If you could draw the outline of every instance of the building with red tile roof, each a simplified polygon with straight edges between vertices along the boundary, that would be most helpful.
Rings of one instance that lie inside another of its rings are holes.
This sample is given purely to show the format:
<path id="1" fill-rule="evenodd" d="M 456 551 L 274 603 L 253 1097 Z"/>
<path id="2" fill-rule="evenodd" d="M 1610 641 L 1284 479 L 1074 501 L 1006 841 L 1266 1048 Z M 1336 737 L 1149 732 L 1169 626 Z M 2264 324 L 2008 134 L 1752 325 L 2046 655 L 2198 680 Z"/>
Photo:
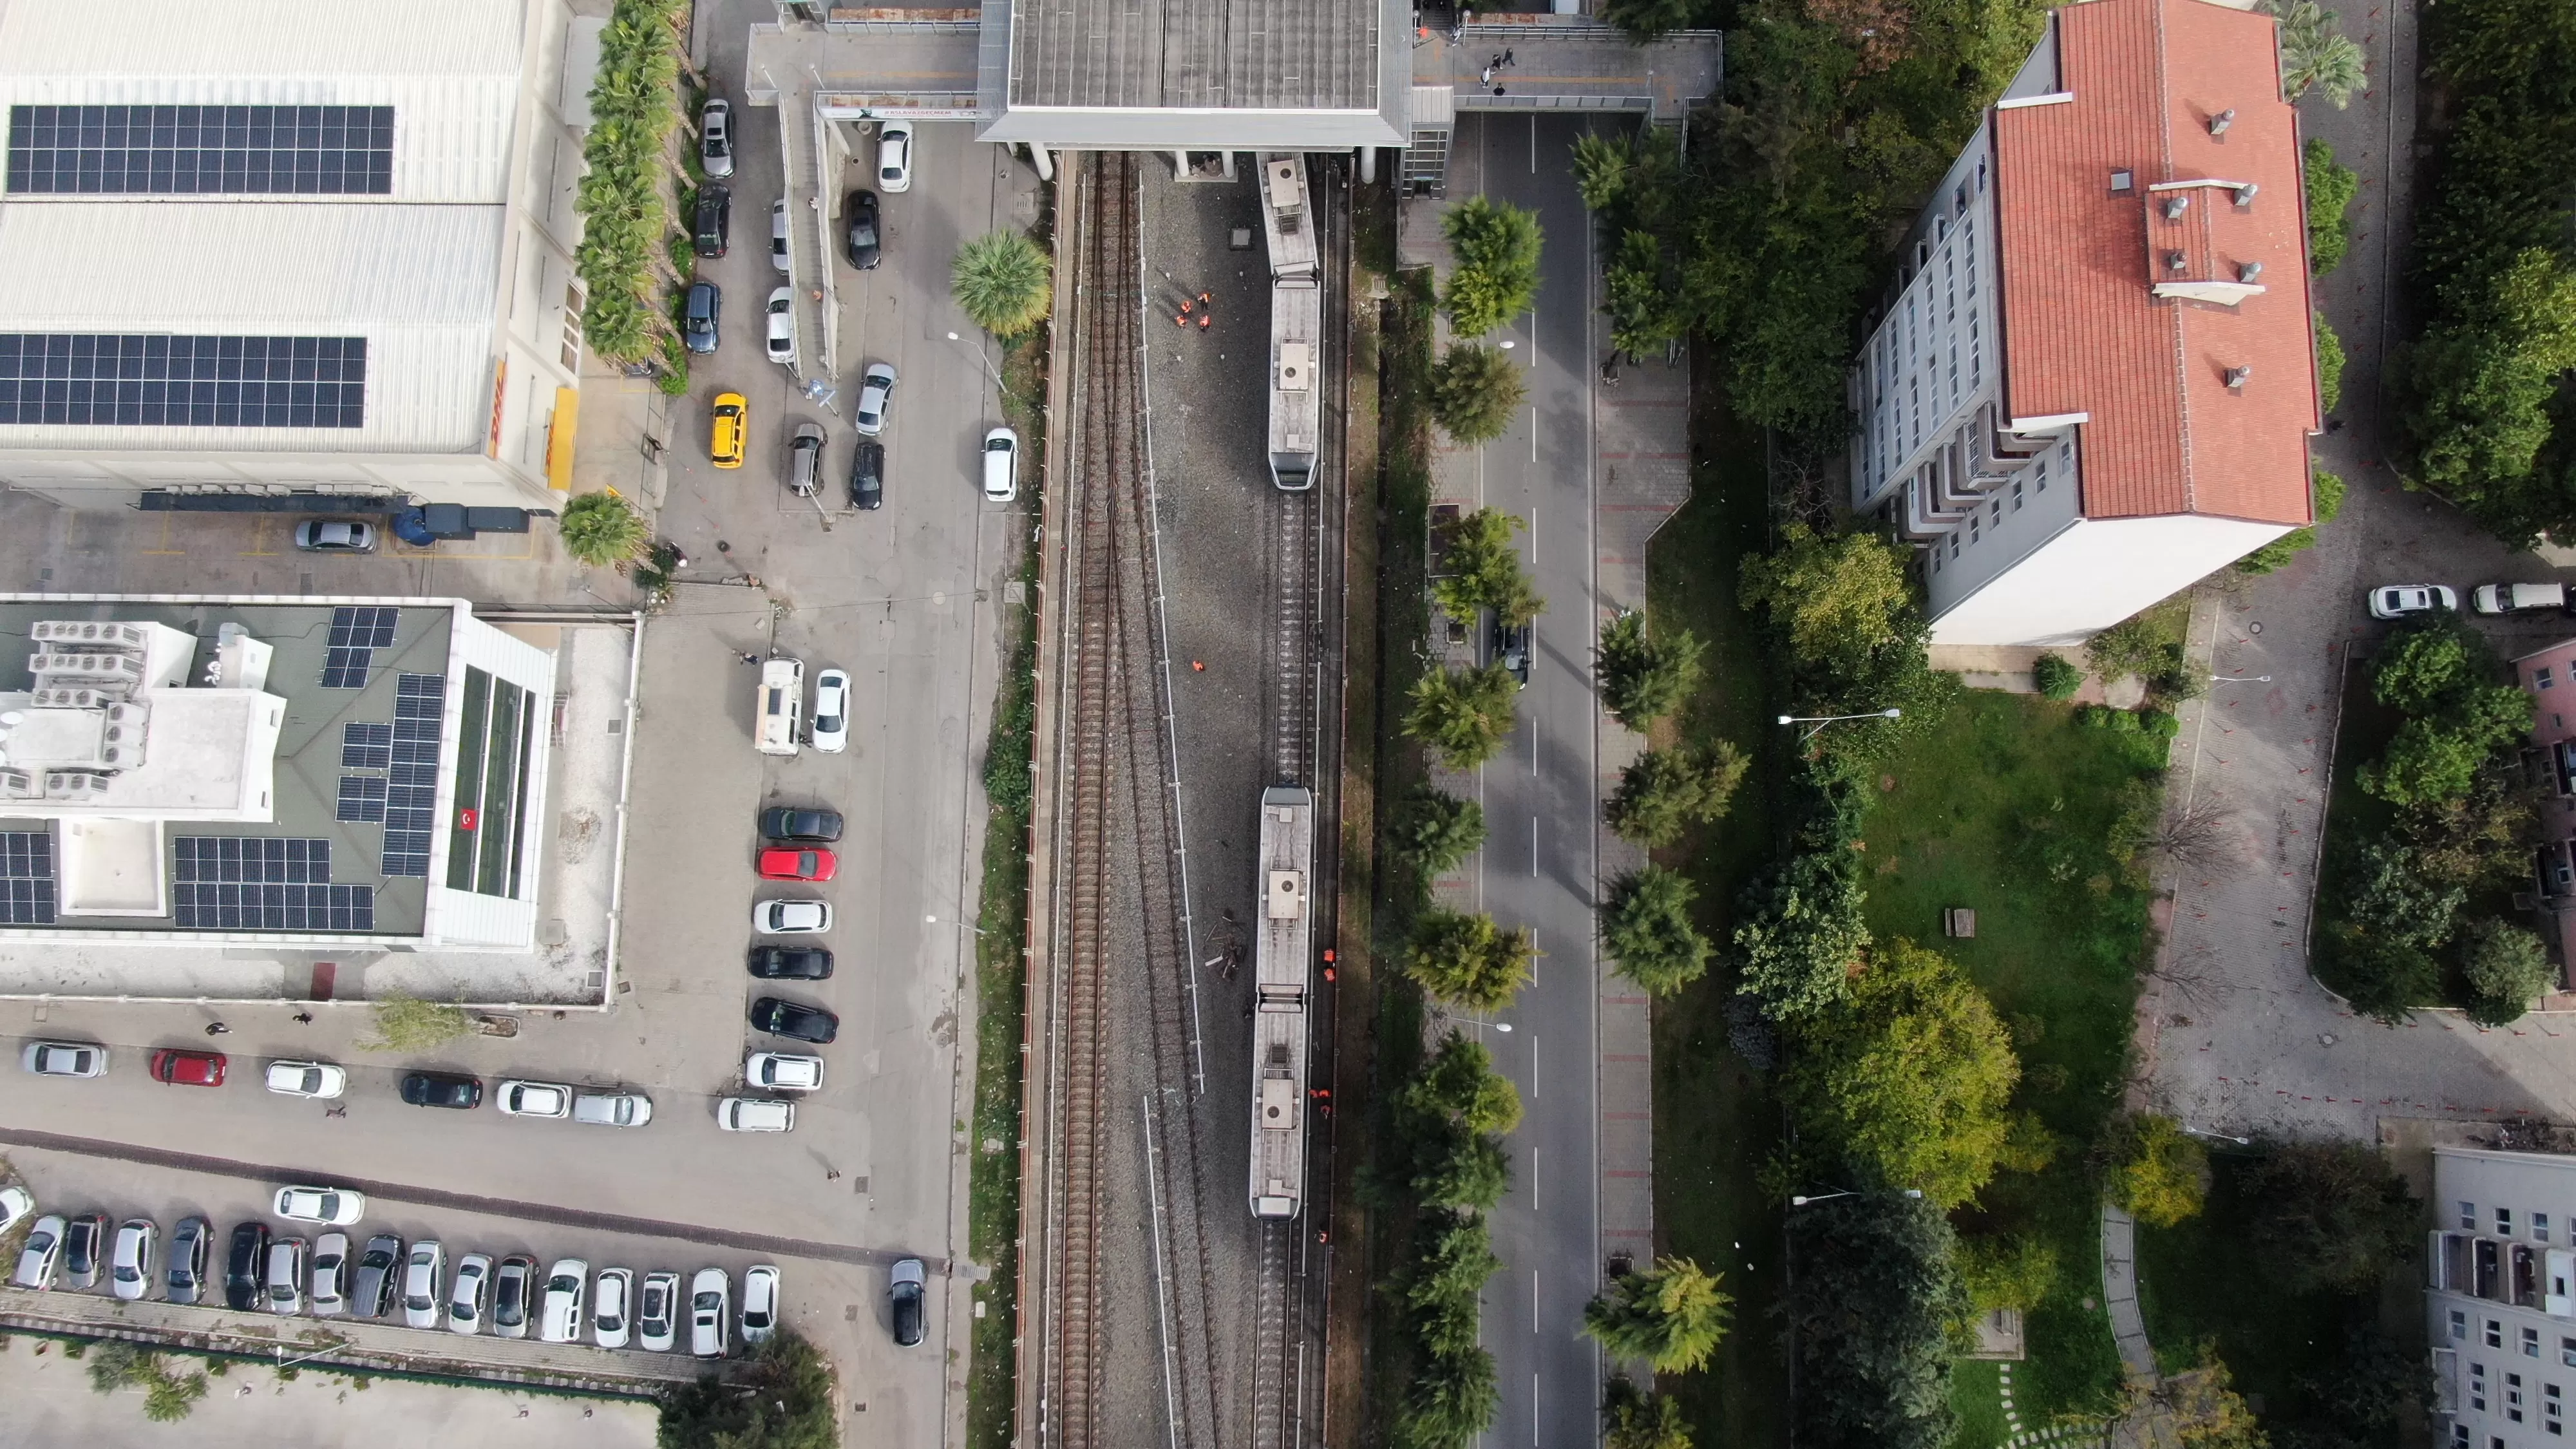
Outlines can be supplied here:
<path id="1" fill-rule="evenodd" d="M 2280 88 L 2277 27 L 2271 17 L 2209 0 L 2090 0 L 2054 11 L 2044 37 L 1960 156 L 1906 243 L 1903 267 L 1852 377 L 1854 502 L 1919 545 L 1936 643 L 1970 645 L 2073 644 L 2313 519 L 2307 439 L 2319 427 L 2298 123 Z"/>

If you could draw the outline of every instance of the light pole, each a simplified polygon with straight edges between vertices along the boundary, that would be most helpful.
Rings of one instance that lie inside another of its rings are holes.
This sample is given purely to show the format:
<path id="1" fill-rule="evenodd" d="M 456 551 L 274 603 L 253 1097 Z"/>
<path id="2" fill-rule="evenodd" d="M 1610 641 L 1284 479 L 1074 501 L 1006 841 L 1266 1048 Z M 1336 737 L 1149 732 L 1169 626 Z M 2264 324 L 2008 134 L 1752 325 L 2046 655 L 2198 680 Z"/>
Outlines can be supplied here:
<path id="1" fill-rule="evenodd" d="M 1815 726 L 1802 734 L 1801 743 L 1805 743 L 1832 723 L 1864 719 L 1896 719 L 1901 717 L 1901 709 L 1893 707 L 1884 710 L 1823 717 L 1802 717 L 1783 715 L 1777 716 L 1777 723 L 1784 726 L 1793 724 L 1806 723 Z"/>
<path id="2" fill-rule="evenodd" d="M 972 351 L 994 382 L 998 391 L 1006 395 L 1011 395 L 1008 388 L 983 352 L 980 345 L 967 342 L 958 332 L 950 331 L 946 335 L 949 341 L 956 342 Z"/>
<path id="3" fill-rule="evenodd" d="M 2272 677 L 2267 675 L 2261 676 L 2230 676 L 2212 675 L 2208 677 L 2213 682 L 2270 682 Z"/>
<path id="4" fill-rule="evenodd" d="M 1794 1208 L 1845 1196 L 1860 1195 L 1858 1190 L 1841 1190 L 1834 1192 L 1815 1196 L 1793 1195 L 1789 1202 Z M 1922 1190 L 1918 1188 L 1902 1189 L 1902 1195 L 1915 1199 L 1921 1199 L 1924 1195 Z"/>
<path id="5" fill-rule="evenodd" d="M 2179 1129 L 2186 1134 L 2231 1142 L 2241 1146 L 2250 1145 L 2250 1137 L 2230 1134 L 2192 1127 L 2184 1124 L 2177 1124 Z"/>

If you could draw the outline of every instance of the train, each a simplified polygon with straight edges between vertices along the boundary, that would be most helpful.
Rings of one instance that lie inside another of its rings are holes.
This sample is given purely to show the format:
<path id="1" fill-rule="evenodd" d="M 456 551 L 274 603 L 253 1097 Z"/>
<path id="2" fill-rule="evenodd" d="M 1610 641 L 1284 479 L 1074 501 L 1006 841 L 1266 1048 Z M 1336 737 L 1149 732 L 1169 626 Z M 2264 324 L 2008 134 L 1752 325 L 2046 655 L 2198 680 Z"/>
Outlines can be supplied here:
<path id="1" fill-rule="evenodd" d="M 1313 486 L 1319 441 L 1323 300 L 1315 217 L 1302 156 L 1265 153 L 1261 158 L 1261 208 L 1273 279 L 1267 463 L 1276 487 L 1300 492 Z"/>
<path id="2" fill-rule="evenodd" d="M 1257 1219 L 1291 1219 L 1302 1211 L 1306 1169 L 1306 1120 L 1313 937 L 1309 891 L 1314 855 L 1314 801 L 1310 790 L 1279 785 L 1263 791 L 1259 835 L 1260 907 L 1256 948 L 1252 1062 L 1253 1082 L 1249 1185 L 1251 1210 Z"/>

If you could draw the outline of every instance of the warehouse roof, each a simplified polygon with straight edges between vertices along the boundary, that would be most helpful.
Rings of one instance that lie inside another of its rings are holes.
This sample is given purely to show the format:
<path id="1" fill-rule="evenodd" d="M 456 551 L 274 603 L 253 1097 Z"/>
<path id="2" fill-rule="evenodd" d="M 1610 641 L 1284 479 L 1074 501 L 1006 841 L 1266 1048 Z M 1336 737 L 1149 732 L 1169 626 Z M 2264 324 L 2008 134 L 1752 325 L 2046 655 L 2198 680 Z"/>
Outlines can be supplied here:
<path id="1" fill-rule="evenodd" d="M 1133 0 L 1016 0 L 1012 14 L 1010 107 L 1377 111 L 1379 107 L 1379 53 L 1383 0 L 1203 0 L 1181 5 L 1135 4 Z"/>

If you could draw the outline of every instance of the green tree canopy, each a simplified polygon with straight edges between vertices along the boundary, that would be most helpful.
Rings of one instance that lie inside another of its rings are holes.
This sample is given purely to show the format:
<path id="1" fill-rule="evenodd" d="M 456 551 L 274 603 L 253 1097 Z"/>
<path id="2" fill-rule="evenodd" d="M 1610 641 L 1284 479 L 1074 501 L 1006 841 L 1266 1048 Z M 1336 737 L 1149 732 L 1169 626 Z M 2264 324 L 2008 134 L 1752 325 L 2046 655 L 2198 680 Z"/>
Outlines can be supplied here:
<path id="1" fill-rule="evenodd" d="M 1443 230 L 1450 244 L 1454 264 L 1441 300 L 1457 334 L 1472 338 L 1491 331 L 1530 307 L 1537 291 L 1541 239 L 1536 213 L 1479 195 L 1453 205 L 1443 219 Z"/>
<path id="2" fill-rule="evenodd" d="M 2250 1209 L 2244 1228 L 2252 1258 L 2291 1292 L 2374 1294 L 2383 1277 L 2412 1259 L 2422 1240 L 2417 1226 L 2422 1206 L 2374 1147 L 2352 1142 L 2280 1143 L 2248 1165 L 2236 1197 Z"/>
<path id="3" fill-rule="evenodd" d="M 1798 1270 L 1780 1305 L 1796 1352 L 1798 1441 L 1804 1449 L 1946 1449 L 1957 1428 L 1951 1405 L 1952 1331 L 1972 1313 L 1956 1269 L 1956 1237 L 1944 1213 L 1932 1203 L 1888 1191 L 1827 1199 L 1791 1210 L 1786 1227 Z"/>
<path id="4" fill-rule="evenodd" d="M 997 230 L 966 242 L 956 253 L 952 267 L 952 292 L 961 310 L 981 329 L 1005 339 L 1027 335 L 1048 315 L 1054 294 L 1050 258 L 1029 237 L 1017 231 Z"/>
<path id="5" fill-rule="evenodd" d="M 1459 1449 L 1490 1428 L 1498 1413 L 1499 1401 L 1492 1355 L 1480 1347 L 1455 1353 L 1432 1355 L 1417 1371 L 1415 1379 L 1399 1405 L 1392 1438 L 1396 1449 Z"/>
<path id="6" fill-rule="evenodd" d="M 1640 732 L 1675 708 L 1698 685 L 1705 646 L 1687 629 L 1669 631 L 1664 638 L 1650 637 L 1643 613 L 1630 609 L 1614 616 L 1602 625 L 1595 669 L 1604 704 L 1623 725 Z"/>
<path id="7" fill-rule="evenodd" d="M 584 138 L 585 171 L 576 188 L 575 208 L 585 219 L 574 263 L 584 283 L 583 342 L 594 354 L 612 361 L 634 364 L 655 358 L 671 329 L 655 303 L 656 280 L 669 266 L 660 251 L 671 224 L 665 196 L 665 145 L 678 116 L 676 33 L 670 21 L 681 11 L 679 0 L 617 0 L 600 40 L 600 57 L 589 95 L 592 123 Z"/>
<path id="8" fill-rule="evenodd" d="M 1821 535 L 1794 522 L 1783 528 L 1781 546 L 1771 555 L 1745 560 L 1738 598 L 1746 608 L 1765 611 L 1798 655 L 1834 666 L 1863 657 L 1901 637 L 1901 620 L 1914 603 L 1903 550 L 1872 534 Z"/>
<path id="9" fill-rule="evenodd" d="M 1654 996 L 1669 996 L 1704 974 L 1712 944 L 1695 929 L 1689 910 L 1696 893 L 1686 876 L 1651 864 L 1617 879 L 1601 911 L 1602 945 L 1623 974 Z"/>
<path id="10" fill-rule="evenodd" d="M 2509 542 L 2520 544 L 2556 523 L 2563 527 L 2571 511 L 2564 487 L 2534 470 L 2553 430 L 2549 409 L 2563 375 L 2576 365 L 2576 271 L 2551 248 L 2534 245 L 2491 278 L 2458 277 L 2444 288 L 2456 301 L 2428 327 L 2415 347 L 2407 377 L 2414 400 L 2402 418 L 2416 445 L 2412 479 L 2444 495 Z"/>
<path id="11" fill-rule="evenodd" d="M 2306 218 L 2312 273 L 2320 275 L 2337 267 L 2348 249 L 2350 236 L 2349 205 L 2359 192 L 2358 173 L 2339 164 L 2330 143 L 2312 137 L 2304 143 L 2304 163 L 2307 212 Z"/>
<path id="12" fill-rule="evenodd" d="M 2004 1308 L 2026 1312 L 2038 1307 L 2057 1280 L 2058 1260 L 2054 1246 L 2045 1238 L 2028 1232 L 1998 1236 L 1961 1239 L 1958 1254 L 1959 1273 L 1973 1307 L 1982 1313 Z"/>
<path id="13" fill-rule="evenodd" d="M 1633 152 L 1628 137 L 1624 134 L 1587 131 L 1577 137 L 1574 148 L 1574 167 L 1579 195 L 1588 211 L 1601 212 L 1621 205 L 1626 199 Z"/>
<path id="14" fill-rule="evenodd" d="M 2325 10 L 2314 0 L 2294 0 L 2280 13 L 2282 82 L 2285 96 L 2294 101 L 2311 89 L 2321 90 L 2339 111 L 2347 106 L 2350 96 L 2366 85 L 2366 59 L 2358 44 L 2336 31 L 2336 12 Z"/>
<path id="15" fill-rule="evenodd" d="M 2558 975 L 2540 938 L 2532 932 L 2499 920 L 2483 919 L 2472 923 L 2465 935 L 2461 964 L 2474 995 L 2469 1014 L 2483 1025 L 2503 1025 L 2520 1018 L 2558 984 Z"/>
<path id="16" fill-rule="evenodd" d="M 1434 909 L 1418 915 L 1406 953 L 1405 971 L 1421 988 L 1443 1003 L 1469 1011 L 1491 1013 L 1505 1009 L 1529 978 L 1536 951 L 1524 929 L 1501 930 L 1489 916 Z"/>
<path id="17" fill-rule="evenodd" d="M 1427 881 L 1447 872 L 1483 846 L 1488 834 L 1480 803 L 1461 799 L 1426 785 L 1404 798 L 1388 828 L 1393 852 Z"/>
<path id="18" fill-rule="evenodd" d="M 832 1368 L 805 1338 L 783 1328 L 757 1346 L 721 1381 L 713 1373 L 663 1394 L 657 1436 L 659 1449 L 837 1449 L 840 1419 Z"/>
<path id="19" fill-rule="evenodd" d="M 1610 322 L 1610 341 L 1615 350 L 1637 357 L 1660 352 L 1686 334 L 1688 328 L 1663 245 L 1654 233 L 1641 229 L 1626 230 L 1603 272 L 1604 310 Z"/>
<path id="20" fill-rule="evenodd" d="M 394 993 L 378 999 L 372 1007 L 372 1033 L 357 1042 L 362 1050 L 416 1053 L 428 1051 L 466 1034 L 472 1027 L 462 1007 Z"/>
<path id="21" fill-rule="evenodd" d="M 2211 1178 L 2205 1147 L 2171 1118 L 2154 1114 L 2135 1114 L 2117 1120 L 2099 1145 L 2107 1196 L 2141 1222 L 2156 1227 L 2171 1227 L 2200 1214 Z"/>
<path id="22" fill-rule="evenodd" d="M 1759 1000 L 1766 1016 L 1777 1023 L 1812 1019 L 1849 999 L 1852 973 L 1872 939 L 1862 917 L 1863 894 L 1846 850 L 1835 854 L 1805 853 L 1795 856 L 1767 882 L 1748 888 L 1733 941 L 1739 992 Z"/>
<path id="23" fill-rule="evenodd" d="M 1638 1389 L 1624 1374 L 1613 1374 L 1604 1395 L 1604 1449 L 1693 1449 L 1693 1443 L 1678 1401 L 1670 1396 L 1646 1393 Z"/>
<path id="24" fill-rule="evenodd" d="M 1747 768 L 1747 761 L 1731 743 L 1721 739 L 1704 748 L 1681 746 L 1644 751 L 1622 771 L 1620 787 L 1604 805 L 1606 822 L 1623 837 L 1651 847 L 1672 843 L 1691 825 L 1724 817 Z"/>
<path id="25" fill-rule="evenodd" d="M 2040 655 L 2034 662 L 2034 685 L 2043 697 L 2055 701 L 2063 701 L 2073 697 L 2081 688 L 2086 676 L 2083 670 L 2059 654 L 2049 651 Z"/>
<path id="26" fill-rule="evenodd" d="M 1434 1209 L 1421 1214 L 1413 1258 L 1400 1279 L 1400 1289 L 1414 1327 L 1425 1348 L 1434 1356 L 1454 1356 L 1474 1352 L 1479 1342 L 1479 1295 L 1485 1282 L 1502 1264 L 1491 1248 L 1488 1226 L 1476 1214 Z"/>
<path id="27" fill-rule="evenodd" d="M 1525 373 L 1507 352 L 1474 341 L 1452 345 L 1432 372 L 1427 393 L 1433 419 L 1458 445 L 1473 446 L 1491 440 L 1505 432 L 1526 398 Z"/>
<path id="28" fill-rule="evenodd" d="M 1490 608 L 1510 622 L 1525 623 L 1544 608 L 1544 602 L 1532 592 L 1514 540 L 1526 523 L 1520 515 L 1492 508 L 1480 508 L 1441 526 L 1437 576 L 1433 582 L 1433 594 L 1445 613 L 1462 623 L 1474 625 L 1480 610 Z"/>
<path id="29" fill-rule="evenodd" d="M 606 490 L 576 496 L 563 507 L 558 529 L 567 554 L 577 562 L 591 567 L 610 566 L 623 571 L 646 551 L 650 539 L 642 518 L 625 498 L 612 491 Z"/>
<path id="30" fill-rule="evenodd" d="M 1703 19 L 1704 0 L 1602 0 L 1598 16 L 1604 22 L 1618 27 L 1636 41 L 1650 41 L 1674 30 L 1685 28 Z"/>
<path id="31" fill-rule="evenodd" d="M 1721 1289 L 1724 1274 L 1709 1274 L 1688 1258 L 1665 1257 L 1650 1271 L 1617 1277 L 1584 1310 L 1583 1331 L 1616 1356 L 1649 1360 L 1657 1372 L 1685 1372 L 1702 1368 L 1715 1351 L 1731 1323 L 1733 1299 Z"/>
<path id="32" fill-rule="evenodd" d="M 1467 670 L 1439 670 L 1424 674 L 1410 690 L 1411 706 L 1401 727 L 1407 736 L 1422 741 L 1452 770 L 1471 770 L 1496 755 L 1513 726 L 1518 681 L 1499 665 Z"/>
<path id="33" fill-rule="evenodd" d="M 1454 1027 L 1403 1089 L 1402 1102 L 1407 1110 L 1482 1135 L 1508 1134 L 1520 1123 L 1523 1107 L 1513 1083 L 1494 1069 L 1489 1050 Z"/>
<path id="34" fill-rule="evenodd" d="M 1509 1160 L 1498 1137 L 1469 1133 L 1458 1138 L 1449 1151 L 1420 1162 L 1411 1183 L 1418 1200 L 1427 1205 L 1452 1209 L 1486 1211 L 1494 1207 L 1508 1190 L 1510 1179 Z"/>

